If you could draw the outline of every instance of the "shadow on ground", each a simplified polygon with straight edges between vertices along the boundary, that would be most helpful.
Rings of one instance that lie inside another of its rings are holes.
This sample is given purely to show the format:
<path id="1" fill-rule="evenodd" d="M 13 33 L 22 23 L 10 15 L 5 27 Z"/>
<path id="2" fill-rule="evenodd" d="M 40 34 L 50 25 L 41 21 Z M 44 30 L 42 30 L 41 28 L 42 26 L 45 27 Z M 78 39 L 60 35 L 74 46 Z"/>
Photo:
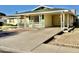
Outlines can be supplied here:
<path id="1" fill-rule="evenodd" d="M 4 31 L 0 31 L 0 37 L 12 36 L 18 34 L 17 32 L 12 32 Z"/>

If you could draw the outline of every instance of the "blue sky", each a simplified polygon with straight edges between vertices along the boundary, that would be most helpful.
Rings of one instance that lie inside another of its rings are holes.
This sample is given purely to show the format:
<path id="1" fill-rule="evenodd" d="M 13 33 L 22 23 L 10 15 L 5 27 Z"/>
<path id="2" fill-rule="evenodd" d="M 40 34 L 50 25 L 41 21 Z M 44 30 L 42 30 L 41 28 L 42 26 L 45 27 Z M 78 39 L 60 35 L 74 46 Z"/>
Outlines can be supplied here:
<path id="1" fill-rule="evenodd" d="M 17 13 L 16 12 L 16 11 L 21 12 L 26 11 L 30 11 L 34 8 L 38 6 L 39 5 L 0 5 L 0 12 L 2 12 L 8 15 L 13 14 Z M 79 14 L 79 5 L 46 5 L 48 6 L 54 8 L 52 7 L 57 8 L 61 8 L 72 9 L 76 9 L 77 10 L 77 14 Z"/>

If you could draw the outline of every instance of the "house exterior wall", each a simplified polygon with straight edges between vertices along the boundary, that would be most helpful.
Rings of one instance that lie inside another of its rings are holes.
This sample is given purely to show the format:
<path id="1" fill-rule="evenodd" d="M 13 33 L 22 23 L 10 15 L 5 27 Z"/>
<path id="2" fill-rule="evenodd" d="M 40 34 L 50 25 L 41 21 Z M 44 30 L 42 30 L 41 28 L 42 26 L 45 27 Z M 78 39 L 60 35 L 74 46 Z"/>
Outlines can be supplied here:
<path id="1" fill-rule="evenodd" d="M 69 22 L 70 26 L 73 26 L 74 18 L 71 14 L 70 17 L 69 21 L 70 20 Z"/>
<path id="2" fill-rule="evenodd" d="M 52 27 L 56 26 L 60 26 L 61 24 L 60 14 L 50 15 L 52 14 L 45 14 L 44 17 L 45 23 L 45 27 L 51 27 L 52 25 Z M 74 18 L 70 13 L 69 15 L 69 26 L 73 26 L 73 22 Z M 64 23 L 67 28 L 67 18 L 68 14 L 64 14 L 65 16 L 65 18 Z"/>
<path id="3" fill-rule="evenodd" d="M 55 26 L 59 26 L 60 27 L 61 26 L 61 17 L 60 17 L 60 14 L 42 14 L 42 15 L 41 14 L 31 15 L 31 16 L 29 15 L 29 16 L 25 16 L 24 19 L 20 19 L 22 22 L 23 25 L 21 26 L 21 25 L 19 25 L 20 27 L 29 27 L 29 28 L 45 28 L 45 27 L 55 27 Z M 39 23 L 38 24 L 34 22 L 34 18 L 31 18 L 31 16 L 36 16 L 37 15 L 37 16 L 39 16 Z M 73 25 L 73 16 L 72 15 L 69 15 L 69 26 Z M 67 16 L 68 14 L 65 14 L 65 27 L 67 27 Z M 13 24 L 17 24 L 18 22 L 15 21 L 15 23 L 13 23 Z M 44 19 L 42 19 L 42 15 L 44 15 Z M 9 24 L 12 24 L 12 23 L 9 22 Z M 29 17 L 30 16 L 30 17 Z M 21 24 L 21 23 L 20 24 Z"/>
<path id="4" fill-rule="evenodd" d="M 44 17 L 45 23 L 45 27 L 51 27 L 52 25 L 52 16 L 48 14 L 45 14 Z"/>
<path id="5" fill-rule="evenodd" d="M 45 20 L 44 18 L 45 22 L 45 27 L 49 27 L 53 26 L 53 27 L 57 26 L 61 26 L 61 21 L 60 14 L 52 14 L 54 15 L 49 14 L 45 14 Z M 64 23 L 66 28 L 68 23 L 67 22 L 68 15 L 69 15 L 69 25 L 70 27 L 73 26 L 74 20 L 75 19 L 73 15 L 72 14 L 65 14 L 64 12 L 64 20 L 65 18 Z"/>
<path id="6" fill-rule="evenodd" d="M 52 18 L 53 22 L 53 26 L 60 26 L 60 15 L 59 14 L 57 15 L 53 15 Z"/>

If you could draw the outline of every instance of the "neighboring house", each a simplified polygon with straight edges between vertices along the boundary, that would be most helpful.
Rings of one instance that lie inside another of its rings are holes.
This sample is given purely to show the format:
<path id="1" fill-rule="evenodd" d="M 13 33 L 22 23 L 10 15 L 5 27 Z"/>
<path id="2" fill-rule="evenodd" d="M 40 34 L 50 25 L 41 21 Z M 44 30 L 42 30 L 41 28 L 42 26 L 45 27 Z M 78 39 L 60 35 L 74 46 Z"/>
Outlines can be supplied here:
<path id="1" fill-rule="evenodd" d="M 13 25 L 17 25 L 18 23 L 18 17 L 16 16 L 7 16 L 7 20 L 6 24 Z"/>
<path id="2" fill-rule="evenodd" d="M 5 22 L 6 18 L 6 14 L 0 12 L 0 26 L 4 26 L 3 25 Z"/>
<path id="3" fill-rule="evenodd" d="M 19 23 L 18 22 L 18 27 L 22 26 L 24 28 L 28 28 L 26 27 L 33 28 L 41 28 L 54 27 L 59 27 L 62 29 L 60 30 L 69 29 L 71 27 L 73 27 L 73 24 L 75 20 L 76 16 L 75 10 L 70 10 L 59 8 L 52 8 L 45 6 L 38 6 L 38 7 L 34 9 L 31 11 L 23 12 L 15 14 L 15 16 L 21 17 L 17 19 Z"/>

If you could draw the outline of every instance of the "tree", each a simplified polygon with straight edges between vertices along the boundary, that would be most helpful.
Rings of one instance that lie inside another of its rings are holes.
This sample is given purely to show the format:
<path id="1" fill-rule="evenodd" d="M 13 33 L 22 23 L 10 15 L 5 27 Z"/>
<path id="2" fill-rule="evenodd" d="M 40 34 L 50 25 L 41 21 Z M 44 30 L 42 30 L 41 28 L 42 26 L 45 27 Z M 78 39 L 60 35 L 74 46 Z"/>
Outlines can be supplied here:
<path id="1" fill-rule="evenodd" d="M 6 16 L 6 14 L 5 14 L 1 12 L 0 11 L 0 16 Z"/>

